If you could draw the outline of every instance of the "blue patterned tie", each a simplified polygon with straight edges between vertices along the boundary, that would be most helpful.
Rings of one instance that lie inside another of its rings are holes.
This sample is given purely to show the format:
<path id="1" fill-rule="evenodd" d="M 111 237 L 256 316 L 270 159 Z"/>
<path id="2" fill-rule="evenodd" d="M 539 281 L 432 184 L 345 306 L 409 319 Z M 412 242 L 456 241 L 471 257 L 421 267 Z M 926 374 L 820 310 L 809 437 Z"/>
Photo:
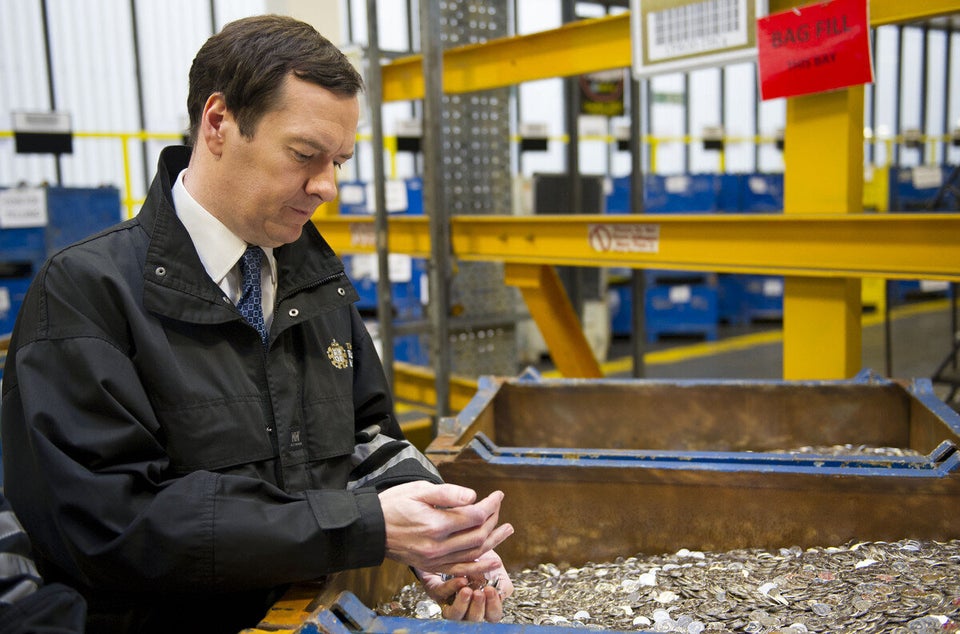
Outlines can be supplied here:
<path id="1" fill-rule="evenodd" d="M 261 303 L 262 298 L 261 287 L 261 264 L 264 253 L 259 246 L 249 246 L 244 253 L 238 263 L 239 269 L 242 279 L 242 294 L 237 306 L 242 315 L 259 333 L 264 344 L 267 342 L 267 332 L 265 326 Z"/>

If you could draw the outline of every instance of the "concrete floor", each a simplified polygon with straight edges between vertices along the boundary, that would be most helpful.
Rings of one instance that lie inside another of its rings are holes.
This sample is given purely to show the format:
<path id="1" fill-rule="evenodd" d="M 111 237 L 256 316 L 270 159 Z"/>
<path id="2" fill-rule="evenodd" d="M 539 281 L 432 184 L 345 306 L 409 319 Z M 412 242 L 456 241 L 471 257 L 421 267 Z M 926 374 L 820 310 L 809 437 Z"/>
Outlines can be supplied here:
<path id="1" fill-rule="evenodd" d="M 644 378 L 664 378 L 669 379 L 704 378 L 782 379 L 782 331 L 780 322 L 762 322 L 744 326 L 720 326 L 717 341 L 709 342 L 696 338 L 664 338 L 646 347 Z M 862 368 L 873 370 L 876 374 L 897 378 L 931 378 L 939 366 L 950 355 L 955 338 L 952 329 L 952 307 L 949 299 L 937 298 L 899 305 L 890 310 L 889 355 L 887 344 L 888 335 L 882 314 L 864 314 L 862 335 Z M 628 338 L 614 338 L 604 368 L 605 376 L 628 377 L 632 375 L 631 345 Z M 950 391 L 950 385 L 934 383 L 934 389 L 945 401 Z M 547 361 L 541 369 L 549 372 L 550 366 Z"/>

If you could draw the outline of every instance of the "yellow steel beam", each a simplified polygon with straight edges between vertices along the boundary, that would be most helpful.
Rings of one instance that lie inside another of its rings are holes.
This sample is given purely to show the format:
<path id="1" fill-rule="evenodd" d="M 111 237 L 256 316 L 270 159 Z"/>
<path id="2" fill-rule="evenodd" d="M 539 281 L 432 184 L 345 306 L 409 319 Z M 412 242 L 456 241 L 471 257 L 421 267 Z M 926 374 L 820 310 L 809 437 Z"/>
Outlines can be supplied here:
<path id="1" fill-rule="evenodd" d="M 960 281 L 960 214 L 941 213 L 879 214 L 810 214 L 707 214 L 625 215 L 455 216 L 451 218 L 451 243 L 455 257 L 465 260 L 598 267 L 663 268 L 822 277 L 881 277 L 891 279 L 930 279 Z M 373 253 L 373 219 L 365 217 L 314 218 L 314 223 L 338 253 Z M 389 219 L 389 251 L 430 258 L 427 218 L 395 217 Z M 657 234 L 656 241 L 641 242 L 640 237 Z"/>
<path id="2" fill-rule="evenodd" d="M 443 54 L 443 88 L 445 93 L 460 93 L 506 86 L 549 77 L 572 76 L 609 69 L 630 67 L 631 59 L 629 13 L 574 22 L 554 29 L 521 36 L 494 39 L 484 43 L 449 49 Z M 383 101 L 422 99 L 423 95 L 422 56 L 416 55 L 397 59 L 383 67 Z"/>
<path id="3" fill-rule="evenodd" d="M 864 91 L 862 86 L 787 99 L 784 160 L 784 216 L 804 216 L 824 210 L 843 216 L 863 211 L 863 125 Z M 860 322 L 861 306 L 861 280 L 854 278 L 799 277 L 790 275 L 785 278 L 783 301 L 784 342 L 783 347 L 783 378 L 789 380 L 850 378 L 860 370 L 862 339 Z M 902 250 L 898 242 L 886 245 L 891 252 Z M 849 248 L 845 243 L 835 243 L 834 248 L 841 251 Z M 920 257 L 930 257 L 921 251 Z"/>
<path id="4" fill-rule="evenodd" d="M 603 374 L 583 331 L 582 327 L 554 268 L 550 266 L 507 263 L 504 270 L 506 284 L 519 288 L 531 315 L 538 326 L 558 370 L 566 377 L 589 378 L 601 378 Z"/>
<path id="5" fill-rule="evenodd" d="M 632 60 L 630 14 L 625 13 L 569 23 L 558 28 L 525 35 L 494 39 L 484 43 L 448 49 L 443 55 L 443 84 L 445 93 L 460 93 L 507 86 L 546 78 L 572 76 L 618 68 L 630 68 Z M 960 12 L 960 4 L 955 0 L 870 0 L 870 14 L 871 26 L 907 22 Z M 413 55 L 394 60 L 382 68 L 383 98 L 384 102 L 423 99 L 422 55 Z M 797 3 L 785 0 L 771 0 L 771 11 L 784 10 Z"/>
<path id="6" fill-rule="evenodd" d="M 869 7 L 870 24 L 875 27 L 884 25 L 904 23 L 953 14 L 960 12 L 960 3 L 956 0 L 912 0 L 908 2 L 904 0 L 870 0 Z"/>
<path id="7" fill-rule="evenodd" d="M 415 365 L 397 362 L 394 365 L 394 394 L 398 400 L 420 404 L 432 410 L 436 408 L 436 390 L 435 375 L 431 369 Z M 477 381 L 462 377 L 453 376 L 449 383 L 449 400 L 451 410 L 455 412 L 462 410 L 477 392 Z"/>

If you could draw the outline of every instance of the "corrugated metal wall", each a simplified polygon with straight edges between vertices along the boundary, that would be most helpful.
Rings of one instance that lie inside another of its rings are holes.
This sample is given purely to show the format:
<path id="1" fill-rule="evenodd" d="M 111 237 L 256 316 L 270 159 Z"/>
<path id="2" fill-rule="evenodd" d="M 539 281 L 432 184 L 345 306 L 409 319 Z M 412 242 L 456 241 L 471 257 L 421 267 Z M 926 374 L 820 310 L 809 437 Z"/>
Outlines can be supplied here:
<path id="1" fill-rule="evenodd" d="M 195 51 L 208 36 L 230 20 L 272 9 L 271 0 L 83 0 L 3 0 L 0 4 L 0 132 L 10 132 L 12 110 L 48 111 L 53 107 L 71 113 L 74 131 L 88 133 L 134 133 L 142 129 L 152 133 L 177 134 L 186 126 L 186 74 Z M 930 135 L 942 135 L 960 125 L 960 34 L 939 29 L 924 31 L 916 27 L 884 27 L 876 31 L 875 85 L 868 88 L 866 124 L 883 137 L 915 126 Z M 57 160 L 47 156 L 15 155 L 12 137 L 0 134 L 0 186 L 49 182 L 73 186 L 91 186 L 109 182 L 125 190 L 122 144 L 117 139 L 76 138 L 73 154 Z M 753 65 L 727 68 L 727 134 L 749 134 L 754 125 L 761 134 L 773 134 L 782 120 L 783 100 L 759 104 L 759 125 L 753 122 L 753 97 L 746 106 L 736 99 L 753 94 Z M 559 80 L 546 80 L 521 86 L 522 121 L 552 121 L 551 130 L 562 132 L 562 111 L 548 95 Z M 129 141 L 130 199 L 140 199 L 153 172 L 158 151 L 171 140 Z M 884 142 L 868 148 L 868 159 L 877 164 L 896 161 L 908 166 L 930 161 L 960 163 L 960 148 L 943 143 L 936 148 L 937 156 L 922 157 L 920 151 L 899 147 L 891 157 Z M 714 82 L 697 80 L 687 96 L 692 134 L 699 134 L 701 125 L 716 123 L 718 104 Z M 755 159 L 747 146 L 728 149 L 727 171 L 780 169 L 781 156 L 774 146 L 762 146 Z M 682 135 L 685 105 L 668 102 L 655 104 L 649 126 L 654 136 Z M 612 162 L 605 148 L 585 147 L 580 159 L 585 171 L 618 173 L 627 168 L 621 155 Z M 536 24 L 527 14 L 533 3 L 520 3 L 518 33 L 554 28 L 544 7 L 560 6 L 556 0 L 540 0 Z M 564 171 L 562 150 L 525 158 L 522 171 Z M 658 171 L 667 173 L 687 170 L 682 147 L 662 147 L 658 159 Z M 682 78 L 666 76 L 653 79 L 653 93 L 683 94 Z M 692 171 L 715 170 L 715 153 L 706 156 L 699 146 L 690 148 Z M 363 22 L 362 2 L 352 1 L 357 26 Z M 392 113 L 416 110 L 405 104 L 392 104 Z M 388 34 L 405 34 L 407 28 L 398 26 Z M 402 9 L 401 3 L 384 3 L 385 8 Z M 399 114 L 384 115 L 388 127 Z M 137 84 L 138 61 L 142 89 Z M 702 71 L 712 77 L 720 70 Z M 138 89 L 144 94 L 141 109 Z"/>
<path id="2" fill-rule="evenodd" d="M 79 133 L 135 133 L 141 130 L 167 134 L 181 132 L 187 126 L 186 99 L 188 69 L 198 47 L 228 20 L 265 12 L 264 0 L 215 0 L 207 3 L 194 0 L 84 0 L 4 0 L 0 5 L 0 118 L 0 131 L 12 128 L 9 112 L 62 110 L 71 114 L 73 129 Z M 0 136 L 0 185 L 56 183 L 72 186 L 95 186 L 108 183 L 124 188 L 123 142 L 115 138 L 75 137 L 73 154 L 57 160 L 48 156 L 15 155 L 12 137 Z M 128 142 L 132 198 L 142 198 L 160 149 L 172 141 L 142 141 L 134 139 Z M 49 41 L 49 56 L 44 42 Z"/>

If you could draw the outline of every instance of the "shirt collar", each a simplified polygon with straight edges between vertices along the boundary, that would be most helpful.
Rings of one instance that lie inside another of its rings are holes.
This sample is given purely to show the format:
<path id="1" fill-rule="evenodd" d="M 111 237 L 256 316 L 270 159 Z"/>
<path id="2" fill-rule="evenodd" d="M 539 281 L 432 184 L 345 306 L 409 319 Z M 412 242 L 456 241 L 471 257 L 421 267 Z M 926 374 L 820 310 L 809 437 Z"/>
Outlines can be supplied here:
<path id="1" fill-rule="evenodd" d="M 219 220 L 198 203 L 187 190 L 183 182 L 186 170 L 182 170 L 179 174 L 172 188 L 174 206 L 178 217 L 188 232 L 206 272 L 218 286 L 234 267 L 248 246 L 246 242 L 234 234 Z M 271 277 L 276 281 L 276 265 L 272 248 L 263 247 L 271 270 Z"/>

